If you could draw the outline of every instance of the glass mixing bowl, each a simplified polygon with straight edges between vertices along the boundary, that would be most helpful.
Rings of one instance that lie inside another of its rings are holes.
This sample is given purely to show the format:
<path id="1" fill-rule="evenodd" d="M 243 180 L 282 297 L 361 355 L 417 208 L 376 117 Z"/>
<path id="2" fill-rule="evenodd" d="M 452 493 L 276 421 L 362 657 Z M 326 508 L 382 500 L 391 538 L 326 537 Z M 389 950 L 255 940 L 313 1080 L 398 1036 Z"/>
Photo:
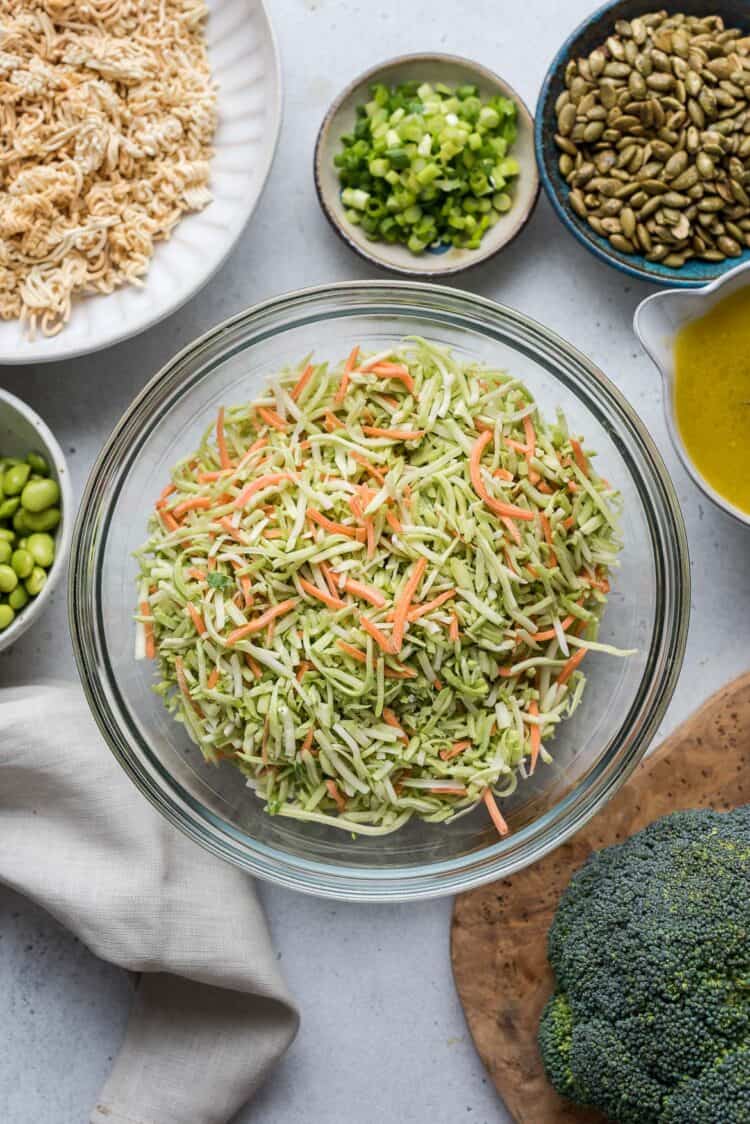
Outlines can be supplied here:
<path id="1" fill-rule="evenodd" d="M 533 862 L 580 828 L 621 786 L 645 752 L 670 699 L 682 661 L 689 616 L 689 569 L 685 532 L 674 490 L 654 443 L 633 409 L 594 365 L 555 334 L 517 312 L 469 294 L 421 283 L 365 282 L 325 286 L 272 299 L 220 325 L 177 355 L 141 392 L 113 433 L 90 474 L 74 535 L 70 592 L 70 617 L 78 664 L 93 713 L 110 748 L 141 791 L 170 821 L 203 846 L 252 873 L 291 888 L 325 896 L 364 901 L 407 900 L 454 892 L 509 874 Z M 508 369 L 527 383 L 547 415 L 560 405 L 572 426 L 598 454 L 597 468 L 623 492 L 625 545 L 600 634 L 603 640 L 638 652 L 625 660 L 591 653 L 583 703 L 548 745 L 555 757 L 502 804 L 512 832 L 499 840 L 483 808 L 448 826 L 413 822 L 391 836 L 354 838 L 334 829 L 268 815 L 232 765 L 209 766 L 152 691 L 153 665 L 133 658 L 136 565 L 131 553 L 145 539 L 147 516 L 174 463 L 194 449 L 220 405 L 250 401 L 266 376 L 315 349 L 316 357 L 338 360 L 356 343 L 378 351 L 411 333 L 429 337 L 466 356 Z"/>

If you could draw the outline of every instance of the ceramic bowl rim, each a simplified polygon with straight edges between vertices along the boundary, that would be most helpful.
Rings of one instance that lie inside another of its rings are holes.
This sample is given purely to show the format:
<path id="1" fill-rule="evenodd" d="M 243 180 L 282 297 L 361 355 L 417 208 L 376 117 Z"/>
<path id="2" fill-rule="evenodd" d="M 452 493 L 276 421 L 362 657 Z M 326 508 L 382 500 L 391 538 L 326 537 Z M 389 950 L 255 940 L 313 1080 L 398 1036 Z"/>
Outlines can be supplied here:
<path id="1" fill-rule="evenodd" d="M 430 270 L 414 269 L 387 263 L 373 254 L 342 225 L 329 202 L 328 195 L 322 183 L 322 165 L 323 149 L 329 133 L 343 105 L 355 90 L 364 83 L 376 81 L 379 75 L 392 67 L 406 63 L 447 63 L 460 65 L 479 74 L 488 82 L 499 86 L 505 95 L 516 103 L 520 115 L 525 117 L 534 148 L 535 123 L 534 117 L 525 102 L 511 85 L 491 68 L 463 56 L 442 52 L 418 52 L 398 55 L 383 61 L 362 72 L 349 83 L 330 105 L 318 130 L 313 155 L 313 179 L 318 202 L 329 224 L 341 240 L 360 257 L 385 272 L 416 280 L 429 281 L 462 273 L 490 260 L 515 241 L 533 216 L 541 191 L 540 172 L 535 150 L 529 163 L 529 170 L 534 182 L 533 191 L 523 211 L 518 213 L 519 220 L 509 236 L 497 246 L 481 248 L 473 252 L 471 257 L 457 265 L 436 266 Z"/>
<path id="2" fill-rule="evenodd" d="M 21 610 L 8 628 L 0 633 L 0 652 L 10 648 L 33 624 L 40 616 L 62 578 L 64 572 L 71 543 L 73 524 L 75 516 L 72 485 L 67 461 L 57 440 L 43 419 L 28 405 L 14 394 L 0 388 L 0 401 L 31 425 L 38 434 L 49 460 L 54 467 L 61 494 L 61 520 L 55 536 L 55 556 L 45 584 L 40 594 Z"/>

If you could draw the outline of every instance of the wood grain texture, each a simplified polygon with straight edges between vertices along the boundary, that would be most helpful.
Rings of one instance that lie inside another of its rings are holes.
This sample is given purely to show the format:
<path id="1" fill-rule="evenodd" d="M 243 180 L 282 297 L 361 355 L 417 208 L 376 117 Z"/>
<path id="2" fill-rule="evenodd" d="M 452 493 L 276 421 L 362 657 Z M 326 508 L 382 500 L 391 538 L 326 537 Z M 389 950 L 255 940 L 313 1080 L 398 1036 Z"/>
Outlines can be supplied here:
<path id="1" fill-rule="evenodd" d="M 537 864 L 511 877 L 460 895 L 454 905 L 451 940 L 454 979 L 476 1047 L 497 1089 L 518 1124 L 600 1124 L 605 1119 L 597 1112 L 580 1109 L 563 1101 L 546 1081 L 536 1043 L 538 1020 L 553 985 L 546 955 L 546 937 L 559 897 L 573 872 L 593 850 L 615 844 L 670 811 L 701 807 L 725 810 L 750 801 L 750 672 L 719 691 L 641 764 L 627 784 L 583 830 Z"/>

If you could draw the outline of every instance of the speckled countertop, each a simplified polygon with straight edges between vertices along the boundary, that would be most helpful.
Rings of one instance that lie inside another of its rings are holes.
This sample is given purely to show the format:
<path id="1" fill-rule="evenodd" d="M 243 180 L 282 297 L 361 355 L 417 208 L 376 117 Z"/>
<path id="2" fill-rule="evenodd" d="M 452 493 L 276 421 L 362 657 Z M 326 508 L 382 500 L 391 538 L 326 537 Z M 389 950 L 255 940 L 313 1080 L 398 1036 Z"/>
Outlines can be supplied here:
<path id="1" fill-rule="evenodd" d="M 226 266 L 196 298 L 167 322 L 103 355 L 51 366 L 0 370 L 0 384 L 29 401 L 51 425 L 68 455 L 78 492 L 100 445 L 134 394 L 170 355 L 215 322 L 268 295 L 316 283 L 374 275 L 334 237 L 318 209 L 312 186 L 311 157 L 315 134 L 328 103 L 347 81 L 374 62 L 404 51 L 446 50 L 476 58 L 504 74 L 533 108 L 544 70 L 564 36 L 592 6 L 589 0 L 531 0 L 504 6 L 480 0 L 459 7 L 445 0 L 417 6 L 389 0 L 369 5 L 352 0 L 270 0 L 271 14 L 280 42 L 286 86 L 285 119 L 278 156 L 260 207 Z M 260 888 L 285 972 L 302 1010 L 302 1030 L 288 1056 L 237 1124 L 382 1124 L 393 1119 L 402 1124 L 491 1124 L 508 1119 L 473 1050 L 453 988 L 448 949 L 450 900 L 408 906 L 356 907 L 318 901 L 266 886 Z M 748 667 L 748 533 L 704 502 L 672 454 L 662 417 L 658 377 L 630 331 L 634 305 L 650 290 L 597 262 L 562 229 L 543 198 L 529 227 L 503 255 L 459 279 L 460 284 L 539 318 L 592 357 L 628 396 L 654 434 L 675 480 L 688 525 L 694 586 L 692 624 L 683 674 L 662 730 L 669 731 L 712 691 Z M 0 891 L 0 1120 L 5 1124 L 82 1124 L 121 1039 L 131 995 L 125 974 L 98 961 L 46 916 L 8 891 Z M 62 589 L 42 620 L 8 653 L 0 655 L 0 682 L 27 682 L 43 675 L 74 674 Z"/>

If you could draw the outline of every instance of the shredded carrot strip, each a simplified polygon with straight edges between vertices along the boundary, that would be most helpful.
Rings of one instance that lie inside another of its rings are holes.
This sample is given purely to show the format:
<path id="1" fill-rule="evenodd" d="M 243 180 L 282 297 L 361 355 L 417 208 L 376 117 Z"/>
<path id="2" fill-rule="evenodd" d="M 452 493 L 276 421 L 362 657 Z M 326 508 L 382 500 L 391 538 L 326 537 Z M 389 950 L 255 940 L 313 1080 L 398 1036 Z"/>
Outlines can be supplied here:
<path id="1" fill-rule="evenodd" d="M 450 749 L 441 751 L 439 755 L 442 760 L 447 761 L 452 759 L 460 754 L 472 745 L 472 740 L 462 740 L 454 743 Z"/>
<path id="2" fill-rule="evenodd" d="M 458 641 L 459 637 L 459 622 L 457 614 L 454 609 L 451 614 L 451 621 L 449 629 L 449 639 L 453 642 Z"/>
<path id="3" fill-rule="evenodd" d="M 530 483 L 535 486 L 538 486 L 541 479 L 541 475 L 534 470 L 530 470 L 528 474 L 528 478 Z"/>
<path id="4" fill-rule="evenodd" d="M 530 466 L 531 457 L 535 454 L 536 446 L 536 435 L 534 426 L 530 414 L 523 418 L 523 426 L 526 439 L 526 457 Z"/>
<path id="5" fill-rule="evenodd" d="M 567 531 L 575 525 L 575 517 L 576 516 L 572 515 L 563 520 L 563 525 Z"/>
<path id="6" fill-rule="evenodd" d="M 334 781 L 328 778 L 325 783 L 329 793 L 334 800 L 340 813 L 346 812 L 346 802 L 338 787 Z"/>
<path id="7" fill-rule="evenodd" d="M 205 510 L 210 508 L 219 502 L 206 497 L 194 496 L 185 500 L 171 509 L 171 514 L 175 519 L 180 520 L 183 515 L 193 510 Z"/>
<path id="8" fill-rule="evenodd" d="M 153 619 L 150 612 L 150 604 L 145 600 L 140 602 L 140 609 L 141 615 L 145 618 L 143 622 L 145 637 L 145 645 L 146 657 L 149 659 L 154 659 L 156 654 L 154 628 L 153 627 Z"/>
<path id="9" fill-rule="evenodd" d="M 521 453 L 525 455 L 527 450 L 527 445 L 509 437 L 504 437 L 503 440 L 506 446 L 517 452 Z"/>
<path id="10" fill-rule="evenodd" d="M 220 677 L 220 673 L 218 668 L 214 668 L 210 674 L 207 680 L 206 685 L 209 690 L 215 689 Z"/>
<path id="11" fill-rule="evenodd" d="M 298 598 L 290 598 L 270 608 L 254 620 L 230 633 L 226 639 L 227 644 L 231 645 L 251 634 L 261 631 L 279 616 L 296 606 Z"/>
<path id="12" fill-rule="evenodd" d="M 576 464 L 583 474 L 588 477 L 589 473 L 589 468 L 587 459 L 578 440 L 571 437 L 570 442 Z"/>
<path id="13" fill-rule="evenodd" d="M 531 724 L 530 729 L 531 752 L 530 761 L 530 774 L 534 773 L 540 750 L 541 740 L 541 732 L 538 724 Z M 529 704 L 528 710 L 530 715 L 534 717 L 538 716 L 539 712 L 538 704 L 536 700 L 532 700 Z"/>
<path id="14" fill-rule="evenodd" d="M 263 673 L 260 666 L 248 652 L 245 655 L 246 664 L 256 678 L 261 678 Z"/>
<path id="15" fill-rule="evenodd" d="M 425 435 L 425 430 L 409 430 L 389 429 L 366 425 L 362 425 L 362 431 L 366 436 L 377 437 L 384 437 L 404 441 L 417 440 Z"/>
<path id="16" fill-rule="evenodd" d="M 324 418 L 324 424 L 327 431 L 332 432 L 338 428 L 343 428 L 343 423 L 330 411 L 326 411 Z"/>
<path id="17" fill-rule="evenodd" d="M 554 639 L 557 634 L 554 628 L 543 630 L 530 635 L 531 639 L 538 642 Z M 564 633 L 574 621 L 574 617 L 570 615 L 561 622 L 561 628 Z"/>
<path id="18" fill-rule="evenodd" d="M 359 347 L 355 346 L 350 353 L 345 364 L 341 379 L 334 398 L 334 403 L 337 405 L 341 403 L 346 395 L 349 386 L 351 373 L 356 362 L 359 352 Z"/>
<path id="19" fill-rule="evenodd" d="M 314 368 L 312 364 L 308 364 L 297 381 L 290 394 L 292 400 L 297 401 L 302 392 L 312 376 L 314 372 Z"/>
<path id="20" fill-rule="evenodd" d="M 377 608 L 383 607 L 386 603 L 386 598 L 376 587 L 370 586 L 351 578 L 347 578 L 344 585 L 345 591 L 368 602 Z"/>
<path id="21" fill-rule="evenodd" d="M 407 368 L 403 365 L 386 363 L 379 363 L 371 368 L 371 372 L 377 376 L 386 379 L 396 379 L 402 382 L 410 394 L 413 394 L 415 388 L 414 381 Z"/>
<path id="22" fill-rule="evenodd" d="M 454 588 L 441 594 L 430 601 L 416 606 L 410 610 L 407 616 L 408 621 L 411 622 L 416 620 L 444 604 L 455 597 L 457 592 Z"/>
<path id="23" fill-rule="evenodd" d="M 284 421 L 276 411 L 268 407 L 260 406 L 255 406 L 257 412 L 263 420 L 270 426 L 275 429 L 284 432 L 288 427 L 288 423 Z"/>
<path id="24" fill-rule="evenodd" d="M 480 461 L 486 447 L 493 439 L 493 432 L 485 431 L 477 439 L 473 445 L 469 460 L 470 477 L 472 485 L 476 493 L 493 512 L 501 517 L 514 518 L 529 521 L 534 520 L 534 513 L 529 510 L 495 500 L 489 494 L 481 477 Z"/>
<path id="25" fill-rule="evenodd" d="M 506 516 L 501 518 L 501 521 L 505 527 L 513 541 L 518 545 L 520 545 L 522 541 L 520 532 L 511 519 Z"/>
<path id="26" fill-rule="evenodd" d="M 566 662 L 557 678 L 557 683 L 562 685 L 566 682 L 581 663 L 587 652 L 587 648 L 579 648 Z"/>
<path id="27" fill-rule="evenodd" d="M 408 736 L 401 725 L 396 715 L 390 708 L 384 707 L 382 713 L 383 718 L 386 723 L 393 728 L 399 731 L 400 740 L 406 744 L 408 744 L 409 740 Z"/>
<path id="28" fill-rule="evenodd" d="M 427 564 L 426 558 L 422 557 L 415 563 L 403 592 L 396 603 L 394 616 L 393 645 L 394 651 L 398 652 L 401 648 L 411 602 L 424 574 Z"/>
<path id="29" fill-rule="evenodd" d="M 319 563 L 319 567 L 329 588 L 332 596 L 336 598 L 340 596 L 340 590 L 338 585 L 337 576 L 326 562 Z"/>
<path id="30" fill-rule="evenodd" d="M 322 602 L 329 607 L 335 610 L 344 608 L 346 604 L 341 598 L 333 596 L 320 590 L 315 584 L 303 578 L 299 578 L 299 585 L 309 596 Z"/>
<path id="31" fill-rule="evenodd" d="M 296 674 L 296 678 L 298 682 L 301 682 L 305 675 L 307 671 L 311 670 L 314 666 L 308 661 L 301 661 L 298 667 Z"/>
<path id="32" fill-rule="evenodd" d="M 297 478 L 295 474 L 288 472 L 279 472 L 261 476 L 246 486 L 236 498 L 233 506 L 236 508 L 241 508 L 245 506 L 252 497 L 259 492 L 267 488 L 285 481 L 289 481 L 296 482 Z"/>
<path id="33" fill-rule="evenodd" d="M 218 520 L 219 524 L 228 535 L 236 541 L 242 543 L 245 541 L 243 534 L 233 525 L 228 517 L 224 517 Z"/>
<path id="34" fill-rule="evenodd" d="M 187 608 L 192 620 L 199 635 L 204 635 L 206 631 L 205 623 L 202 616 L 192 603 L 188 602 L 187 604 Z"/>
<path id="35" fill-rule="evenodd" d="M 403 665 L 401 665 L 399 669 L 394 669 L 389 667 L 385 667 L 384 672 L 384 677 L 391 679 L 409 679 L 416 678 L 417 672 Z"/>
<path id="36" fill-rule="evenodd" d="M 485 789 L 482 798 L 498 832 L 502 836 L 508 834 L 509 830 L 508 826 L 498 807 L 491 789 L 489 787 Z"/>
<path id="37" fill-rule="evenodd" d="M 493 476 L 502 479 L 507 482 L 511 482 L 515 480 L 514 474 L 504 468 L 500 467 L 493 471 Z"/>
<path id="38" fill-rule="evenodd" d="M 164 487 L 157 500 L 155 506 L 158 509 L 164 505 L 168 497 L 176 491 L 176 487 L 173 482 Z"/>
<path id="39" fill-rule="evenodd" d="M 225 411 L 223 405 L 218 412 L 216 426 L 216 436 L 217 446 L 219 453 L 219 458 L 222 469 L 228 469 L 232 467 L 232 462 L 227 450 L 224 428 Z"/>
<path id="40" fill-rule="evenodd" d="M 401 534 L 403 531 L 403 527 L 400 521 L 392 511 L 386 509 L 386 520 L 392 531 L 397 534 Z"/>
<path id="41" fill-rule="evenodd" d="M 364 542 L 366 538 L 366 532 L 364 528 L 353 528 L 331 520 L 315 509 L 308 507 L 306 513 L 307 518 L 333 534 L 339 534 L 359 541 Z"/>
<path id="42" fill-rule="evenodd" d="M 199 581 L 206 581 L 206 576 L 205 572 L 200 569 L 195 567 L 190 567 L 186 572 L 187 576 Z"/>
<path id="43" fill-rule="evenodd" d="M 549 547 L 552 548 L 553 544 L 553 540 L 551 526 L 549 519 L 543 512 L 540 516 L 540 520 L 545 540 Z M 557 565 L 557 558 L 553 549 L 550 549 L 550 564 L 553 566 Z"/>
<path id="44" fill-rule="evenodd" d="M 311 752 L 314 736 L 314 731 L 312 727 L 308 732 L 303 741 L 300 752 Z"/>
<path id="45" fill-rule="evenodd" d="M 395 649 L 389 637 L 384 633 L 371 621 L 367 617 L 360 615 L 360 623 L 363 629 L 369 633 L 383 651 L 388 654 L 393 654 Z"/>
<path id="46" fill-rule="evenodd" d="M 466 795 L 467 790 L 464 786 L 447 784 L 438 786 L 435 785 L 431 786 L 429 791 L 435 793 L 459 795 Z"/>
<path id="47" fill-rule="evenodd" d="M 553 494 L 553 490 L 550 486 L 546 481 L 542 480 L 537 486 L 538 490 L 544 494 Z"/>
<path id="48" fill-rule="evenodd" d="M 175 518 L 167 511 L 157 507 L 159 517 L 168 531 L 172 532 L 179 529 L 179 524 Z"/>
<path id="49" fill-rule="evenodd" d="M 350 450 L 349 455 L 354 461 L 363 467 L 381 484 L 385 481 L 385 475 L 381 470 L 374 466 L 361 454 Z"/>
<path id="50" fill-rule="evenodd" d="M 367 663 L 367 658 L 366 653 L 350 645 L 341 639 L 337 638 L 336 643 L 339 648 L 352 658 L 361 663 Z"/>

